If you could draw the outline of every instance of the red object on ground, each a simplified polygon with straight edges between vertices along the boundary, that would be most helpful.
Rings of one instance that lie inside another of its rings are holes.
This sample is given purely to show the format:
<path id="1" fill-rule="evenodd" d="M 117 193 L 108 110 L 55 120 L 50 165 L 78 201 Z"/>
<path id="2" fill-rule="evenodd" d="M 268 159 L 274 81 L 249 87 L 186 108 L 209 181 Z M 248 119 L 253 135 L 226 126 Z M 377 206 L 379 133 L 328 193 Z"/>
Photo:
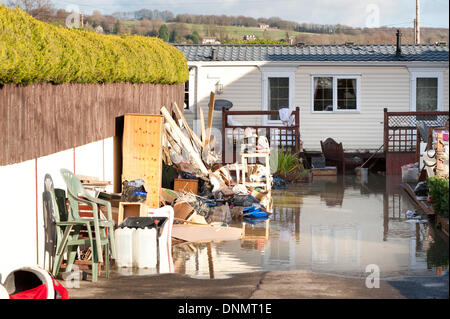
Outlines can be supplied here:
<path id="1" fill-rule="evenodd" d="M 47 286 L 45 283 L 34 288 L 11 295 L 10 294 L 10 299 L 47 299 Z M 55 299 L 68 299 L 68 293 L 67 289 L 62 286 L 59 282 L 52 278 L 53 284 L 55 291 Z"/>
<path id="2" fill-rule="evenodd" d="M 34 288 L 24 291 L 11 295 L 10 294 L 10 299 L 47 299 L 47 285 L 46 287 L 45 283 Z"/>

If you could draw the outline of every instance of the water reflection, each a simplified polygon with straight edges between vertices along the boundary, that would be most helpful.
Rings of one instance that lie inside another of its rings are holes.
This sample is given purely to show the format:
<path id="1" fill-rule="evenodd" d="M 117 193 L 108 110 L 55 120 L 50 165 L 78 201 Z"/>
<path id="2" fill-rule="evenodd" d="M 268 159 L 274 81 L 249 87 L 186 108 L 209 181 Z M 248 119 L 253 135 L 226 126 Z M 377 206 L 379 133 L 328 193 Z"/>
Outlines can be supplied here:
<path id="1" fill-rule="evenodd" d="M 399 275 L 426 275 L 441 274 L 448 270 L 448 245 L 428 223 L 408 220 L 405 215 L 407 209 L 415 209 L 408 196 L 399 186 L 400 182 L 399 177 L 385 177 L 377 175 L 369 175 L 367 179 L 349 175 L 314 178 L 313 183 L 294 186 L 282 191 L 274 191 L 274 209 L 270 221 L 263 221 L 252 224 L 240 223 L 230 226 L 243 228 L 243 239 L 238 241 L 182 244 L 174 247 L 175 272 L 189 275 L 196 278 L 215 279 L 226 278 L 235 274 L 255 271 L 299 269 L 350 276 L 366 276 L 365 269 L 368 264 L 378 264 L 382 277 L 391 277 Z"/>

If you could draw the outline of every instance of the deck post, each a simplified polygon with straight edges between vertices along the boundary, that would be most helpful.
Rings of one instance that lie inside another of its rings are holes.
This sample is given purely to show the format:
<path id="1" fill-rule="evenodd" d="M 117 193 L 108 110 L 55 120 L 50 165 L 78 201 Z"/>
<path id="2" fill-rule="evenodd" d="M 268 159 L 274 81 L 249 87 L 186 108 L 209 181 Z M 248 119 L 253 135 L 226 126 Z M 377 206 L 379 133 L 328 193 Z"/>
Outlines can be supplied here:
<path id="1" fill-rule="evenodd" d="M 222 108 L 222 164 L 225 164 L 225 144 L 226 146 L 225 140 L 227 136 L 226 134 L 227 118 L 227 110 L 224 108 Z"/>
<path id="2" fill-rule="evenodd" d="M 298 106 L 297 105 L 295 112 L 295 152 L 298 154 L 300 151 L 300 139 L 299 130 L 300 120 L 299 116 L 300 114 L 300 110 Z"/>
<path id="3" fill-rule="evenodd" d="M 388 133 L 389 128 L 388 117 L 388 109 L 386 108 L 384 108 L 384 152 L 386 153 L 388 149 L 389 145 L 388 144 L 388 139 L 389 131 Z M 386 157 L 386 154 L 385 155 Z"/>

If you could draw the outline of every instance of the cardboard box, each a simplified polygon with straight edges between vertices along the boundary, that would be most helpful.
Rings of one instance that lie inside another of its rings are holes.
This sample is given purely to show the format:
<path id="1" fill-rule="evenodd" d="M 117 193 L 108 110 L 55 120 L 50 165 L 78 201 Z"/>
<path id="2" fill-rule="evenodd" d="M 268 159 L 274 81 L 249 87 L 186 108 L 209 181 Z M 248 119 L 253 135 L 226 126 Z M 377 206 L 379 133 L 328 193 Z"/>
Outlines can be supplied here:
<path id="1" fill-rule="evenodd" d="M 180 192 L 184 192 L 189 193 L 198 194 L 198 180 L 190 179 L 175 179 L 174 182 L 174 191 Z"/>

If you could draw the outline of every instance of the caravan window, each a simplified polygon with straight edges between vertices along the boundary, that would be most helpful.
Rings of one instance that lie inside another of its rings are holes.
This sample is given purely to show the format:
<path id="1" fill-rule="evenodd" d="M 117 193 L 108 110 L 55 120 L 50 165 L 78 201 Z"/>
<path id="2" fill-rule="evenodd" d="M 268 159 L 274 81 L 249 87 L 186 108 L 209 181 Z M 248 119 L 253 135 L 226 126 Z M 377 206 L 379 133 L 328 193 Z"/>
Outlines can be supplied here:
<path id="1" fill-rule="evenodd" d="M 333 77 L 315 77 L 314 80 L 314 111 L 333 111 Z"/>
<path id="2" fill-rule="evenodd" d="M 410 68 L 411 80 L 411 86 L 410 111 L 443 111 L 443 80 L 444 70 L 420 69 L 416 69 Z"/>
<path id="3" fill-rule="evenodd" d="M 356 112 L 360 110 L 359 99 L 360 101 L 360 76 L 346 75 L 332 75 L 328 76 L 312 76 L 312 112 L 324 113 L 335 112 Z"/>
<path id="4" fill-rule="evenodd" d="M 269 91 L 268 89 L 269 96 L 268 98 L 270 110 L 278 110 L 282 108 L 289 108 L 289 77 L 269 77 Z M 272 115 L 270 120 L 277 120 L 279 117 L 276 115 Z"/>
<path id="5" fill-rule="evenodd" d="M 416 111 L 438 111 L 438 78 L 416 78 Z"/>

